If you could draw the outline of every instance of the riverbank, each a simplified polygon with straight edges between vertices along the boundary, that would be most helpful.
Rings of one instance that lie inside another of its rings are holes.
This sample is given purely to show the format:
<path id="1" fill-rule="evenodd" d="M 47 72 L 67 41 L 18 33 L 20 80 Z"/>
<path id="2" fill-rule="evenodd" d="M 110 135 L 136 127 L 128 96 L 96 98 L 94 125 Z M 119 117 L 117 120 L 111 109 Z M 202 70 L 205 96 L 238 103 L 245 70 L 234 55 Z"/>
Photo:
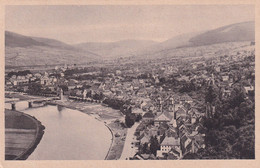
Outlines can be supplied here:
<path id="1" fill-rule="evenodd" d="M 95 103 L 81 102 L 69 100 L 59 101 L 61 100 L 53 100 L 55 101 L 48 102 L 48 104 L 61 106 L 64 107 L 80 111 L 91 116 L 100 121 L 104 123 L 107 128 L 108 128 L 112 135 L 111 144 L 108 152 L 105 158 L 105 160 L 116 160 L 120 158 L 124 146 L 127 130 L 122 123 L 123 120 L 124 122 L 124 116 L 118 111 L 108 107 L 103 106 L 100 104 Z"/>
<path id="2" fill-rule="evenodd" d="M 41 140 L 44 133 L 44 131 L 45 127 L 36 118 L 22 112 L 5 109 L 5 160 L 26 160 L 29 156 L 35 149 Z"/>

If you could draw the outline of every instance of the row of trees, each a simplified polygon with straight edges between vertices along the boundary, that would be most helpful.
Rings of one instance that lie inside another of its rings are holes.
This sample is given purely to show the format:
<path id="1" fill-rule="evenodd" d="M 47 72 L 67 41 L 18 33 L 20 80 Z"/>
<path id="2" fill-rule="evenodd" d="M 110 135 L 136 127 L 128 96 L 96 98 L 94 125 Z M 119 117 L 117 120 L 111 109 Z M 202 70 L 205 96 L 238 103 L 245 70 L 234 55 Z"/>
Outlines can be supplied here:
<path id="1" fill-rule="evenodd" d="M 28 74 L 32 74 L 29 70 L 25 70 L 23 71 L 13 72 L 9 72 L 7 76 L 10 78 L 11 77 L 14 75 L 19 76 L 26 76 Z"/>
<path id="2" fill-rule="evenodd" d="M 46 87 L 43 87 L 41 84 L 37 83 L 30 83 L 28 86 L 28 88 L 27 93 L 32 95 L 47 94 L 51 94 L 55 95 L 58 93 L 54 91 L 53 91 L 50 89 Z"/>

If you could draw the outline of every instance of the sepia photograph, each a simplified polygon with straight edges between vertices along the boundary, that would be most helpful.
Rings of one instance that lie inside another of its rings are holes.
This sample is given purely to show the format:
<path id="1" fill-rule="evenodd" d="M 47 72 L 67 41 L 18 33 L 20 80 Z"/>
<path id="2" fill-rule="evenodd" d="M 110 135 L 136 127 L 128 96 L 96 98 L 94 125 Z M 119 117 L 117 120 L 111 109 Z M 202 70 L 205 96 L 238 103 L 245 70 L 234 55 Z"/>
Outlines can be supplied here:
<path id="1" fill-rule="evenodd" d="M 5 5 L 4 24 L 4 125 L 4 159 L 9 161 L 22 160 L 26 163 L 30 160 L 132 160 L 159 160 L 255 160 L 255 11 L 255 5 L 246 4 L 190 5 L 161 5 Z"/>

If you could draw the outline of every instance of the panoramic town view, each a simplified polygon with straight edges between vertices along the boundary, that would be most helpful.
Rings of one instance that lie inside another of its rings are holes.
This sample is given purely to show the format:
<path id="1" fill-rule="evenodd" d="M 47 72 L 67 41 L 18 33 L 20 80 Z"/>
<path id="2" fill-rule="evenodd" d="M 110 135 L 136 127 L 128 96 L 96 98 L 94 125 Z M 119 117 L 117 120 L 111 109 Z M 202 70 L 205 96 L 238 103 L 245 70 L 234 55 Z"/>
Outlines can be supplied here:
<path id="1" fill-rule="evenodd" d="M 255 35 L 254 6 L 246 5 L 190 6 L 156 5 L 154 6 L 6 6 L 5 33 L 5 160 L 170 160 L 201 159 L 255 159 Z"/>

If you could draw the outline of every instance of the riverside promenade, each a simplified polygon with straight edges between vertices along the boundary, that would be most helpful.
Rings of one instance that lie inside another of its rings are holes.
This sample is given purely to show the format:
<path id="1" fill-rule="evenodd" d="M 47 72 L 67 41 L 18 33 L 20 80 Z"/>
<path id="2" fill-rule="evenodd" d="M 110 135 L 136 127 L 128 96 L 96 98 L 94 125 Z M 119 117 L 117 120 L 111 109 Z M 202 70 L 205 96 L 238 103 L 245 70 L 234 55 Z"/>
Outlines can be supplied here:
<path id="1" fill-rule="evenodd" d="M 136 129 L 139 124 L 140 123 L 135 123 L 132 127 L 127 129 L 127 134 L 124 147 L 121 155 L 120 160 L 127 160 L 131 157 L 133 157 L 135 153 L 136 153 L 138 149 L 136 148 L 134 144 L 135 140 L 135 138 L 134 134 Z"/>

